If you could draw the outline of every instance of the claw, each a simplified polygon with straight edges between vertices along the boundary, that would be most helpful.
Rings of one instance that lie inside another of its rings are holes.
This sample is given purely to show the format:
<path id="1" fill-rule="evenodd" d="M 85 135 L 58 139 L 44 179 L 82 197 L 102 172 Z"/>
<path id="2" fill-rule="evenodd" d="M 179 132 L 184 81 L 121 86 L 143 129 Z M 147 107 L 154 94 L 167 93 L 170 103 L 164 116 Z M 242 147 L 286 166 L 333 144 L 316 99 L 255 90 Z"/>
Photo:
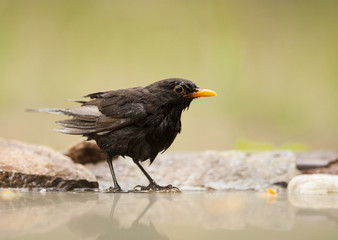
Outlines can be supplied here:
<path id="1" fill-rule="evenodd" d="M 155 184 L 149 184 L 148 186 L 144 186 L 138 185 L 134 187 L 133 192 L 168 192 L 166 193 L 173 192 L 180 192 L 179 188 L 172 186 L 173 185 L 162 186 Z"/>
<path id="2" fill-rule="evenodd" d="M 127 191 L 124 191 L 120 188 L 115 188 L 111 187 L 103 192 L 108 193 L 124 193 Z"/>

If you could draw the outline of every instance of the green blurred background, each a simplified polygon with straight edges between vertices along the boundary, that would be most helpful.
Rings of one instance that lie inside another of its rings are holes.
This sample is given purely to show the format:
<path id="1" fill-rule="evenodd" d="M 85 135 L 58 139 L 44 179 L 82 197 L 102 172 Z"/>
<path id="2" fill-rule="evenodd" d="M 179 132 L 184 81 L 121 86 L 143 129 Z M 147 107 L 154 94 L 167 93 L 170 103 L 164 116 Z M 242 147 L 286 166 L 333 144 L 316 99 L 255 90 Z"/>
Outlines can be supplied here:
<path id="1" fill-rule="evenodd" d="M 179 77 L 193 80 L 198 86 L 215 90 L 219 95 L 214 98 L 195 100 L 188 112 L 183 115 L 183 132 L 174 143 L 171 150 L 217 149 L 258 149 L 289 148 L 298 150 L 313 149 L 337 149 L 338 139 L 338 1 L 281 1 L 277 0 L 253 1 L 176 1 L 141 1 L 137 0 L 105 1 L 64 0 L 54 1 L 36 1 L 0 0 L 0 137 L 48 145 L 58 149 L 64 149 L 81 138 L 77 136 L 67 136 L 52 131 L 59 116 L 25 112 L 26 108 L 76 106 L 64 99 L 77 99 L 86 94 L 97 91 L 145 85 L 164 78 Z"/>

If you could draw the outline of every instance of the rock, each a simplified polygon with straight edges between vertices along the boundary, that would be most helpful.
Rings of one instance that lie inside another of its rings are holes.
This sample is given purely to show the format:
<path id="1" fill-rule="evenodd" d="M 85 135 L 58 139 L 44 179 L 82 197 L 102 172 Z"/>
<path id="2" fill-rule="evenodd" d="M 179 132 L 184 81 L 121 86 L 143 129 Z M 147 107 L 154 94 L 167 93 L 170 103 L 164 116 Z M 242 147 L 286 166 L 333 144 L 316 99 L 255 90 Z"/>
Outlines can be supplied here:
<path id="1" fill-rule="evenodd" d="M 291 194 L 319 194 L 338 193 L 338 176 L 334 175 L 317 174 L 307 175 L 303 174 L 305 175 L 300 175 L 293 178 L 290 182 L 288 186 L 288 193 Z"/>
<path id="2" fill-rule="evenodd" d="M 80 179 L 76 180 L 72 179 L 65 179 L 60 177 L 44 175 L 28 174 L 18 172 L 14 172 L 0 171 L 0 188 L 30 188 L 28 189 L 37 188 L 45 188 L 59 190 L 67 190 L 65 191 L 72 190 L 78 188 L 98 188 L 98 183 L 93 181 L 89 181 L 84 179 Z"/>
<path id="3" fill-rule="evenodd" d="M 334 162 L 331 162 L 327 165 L 324 167 L 314 168 L 308 169 L 304 169 L 300 171 L 304 174 L 321 174 L 319 173 L 327 174 L 338 175 L 338 160 Z"/>
<path id="4" fill-rule="evenodd" d="M 80 164 L 76 164 L 69 158 L 47 147 L 28 144 L 17 141 L 7 141 L 0 138 L 0 188 L 5 188 L 9 187 L 14 188 L 52 188 L 58 190 L 70 190 L 76 188 L 94 188 L 98 187 L 95 176 L 90 171 Z"/>
<path id="5" fill-rule="evenodd" d="M 74 162 L 83 164 L 90 163 L 96 163 L 102 161 L 106 161 L 106 154 L 99 148 L 95 142 L 91 141 L 85 141 L 78 143 L 71 147 L 65 154 L 67 156 L 71 158 Z"/>
<path id="6" fill-rule="evenodd" d="M 192 152 L 168 153 L 158 156 L 152 165 L 147 170 L 152 177 L 161 185 L 172 184 L 178 187 L 182 190 L 204 190 L 208 189 L 221 190 L 264 190 L 273 185 L 286 185 L 292 177 L 298 174 L 296 167 L 294 154 L 290 151 L 277 151 L 257 153 L 247 153 L 239 151 L 206 151 L 202 152 Z M 131 189 L 137 184 L 147 185 L 148 183 L 146 179 L 131 159 L 119 157 L 114 163 L 114 165 L 119 183 L 125 189 Z M 101 188 L 108 188 L 113 184 L 107 163 L 85 165 L 97 176 Z"/>
<path id="7" fill-rule="evenodd" d="M 296 153 L 296 158 L 297 168 L 303 172 L 301 173 L 315 173 L 311 171 L 322 167 L 322 171 L 326 169 L 329 170 L 330 166 L 333 164 L 338 162 L 338 151 L 312 151 L 308 152 Z"/>

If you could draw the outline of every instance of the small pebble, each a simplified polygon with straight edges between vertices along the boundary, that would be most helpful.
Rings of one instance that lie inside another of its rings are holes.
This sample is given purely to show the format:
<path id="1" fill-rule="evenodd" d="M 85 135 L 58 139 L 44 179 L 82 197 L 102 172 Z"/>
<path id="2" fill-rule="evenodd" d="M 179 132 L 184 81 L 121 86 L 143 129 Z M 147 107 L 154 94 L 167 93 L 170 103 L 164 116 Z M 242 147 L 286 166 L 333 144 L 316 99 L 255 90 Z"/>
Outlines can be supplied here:
<path id="1" fill-rule="evenodd" d="M 291 180 L 288 185 L 288 193 L 297 194 L 321 194 L 338 193 L 338 176 L 336 175 L 317 174 L 313 174 L 309 175 L 305 174 L 303 175 L 299 175 L 291 179 Z"/>

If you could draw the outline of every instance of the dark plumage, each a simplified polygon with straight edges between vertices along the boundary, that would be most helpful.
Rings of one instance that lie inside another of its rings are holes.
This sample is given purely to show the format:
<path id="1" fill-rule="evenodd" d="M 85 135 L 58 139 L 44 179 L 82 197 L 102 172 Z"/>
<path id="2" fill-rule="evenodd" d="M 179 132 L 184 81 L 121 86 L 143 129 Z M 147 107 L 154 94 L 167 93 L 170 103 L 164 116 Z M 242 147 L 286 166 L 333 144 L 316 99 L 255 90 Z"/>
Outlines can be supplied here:
<path id="1" fill-rule="evenodd" d="M 171 188 L 171 185 L 164 187 L 158 186 L 154 180 L 148 175 L 139 162 L 149 159 L 151 164 L 159 152 L 164 151 L 169 148 L 176 136 L 181 130 L 181 115 L 183 110 L 189 107 L 192 100 L 198 97 L 215 96 L 216 94 L 209 90 L 201 90 L 192 82 L 188 80 L 176 78 L 172 78 L 159 81 L 144 87 L 139 87 L 102 92 L 93 93 L 85 96 L 91 99 L 88 101 L 79 101 L 82 105 L 78 107 L 67 109 L 40 109 L 40 111 L 68 115 L 72 117 L 71 119 L 56 122 L 65 128 L 55 130 L 63 133 L 70 134 L 76 134 L 85 136 L 89 139 L 94 139 L 100 148 L 107 153 L 109 166 L 111 171 L 114 182 L 114 191 L 120 191 L 121 189 L 117 182 L 113 168 L 112 161 L 113 156 L 118 155 L 131 157 L 135 163 L 142 171 L 146 176 L 150 182 L 149 187 L 141 187 L 141 189 L 146 189 L 159 190 Z"/>

